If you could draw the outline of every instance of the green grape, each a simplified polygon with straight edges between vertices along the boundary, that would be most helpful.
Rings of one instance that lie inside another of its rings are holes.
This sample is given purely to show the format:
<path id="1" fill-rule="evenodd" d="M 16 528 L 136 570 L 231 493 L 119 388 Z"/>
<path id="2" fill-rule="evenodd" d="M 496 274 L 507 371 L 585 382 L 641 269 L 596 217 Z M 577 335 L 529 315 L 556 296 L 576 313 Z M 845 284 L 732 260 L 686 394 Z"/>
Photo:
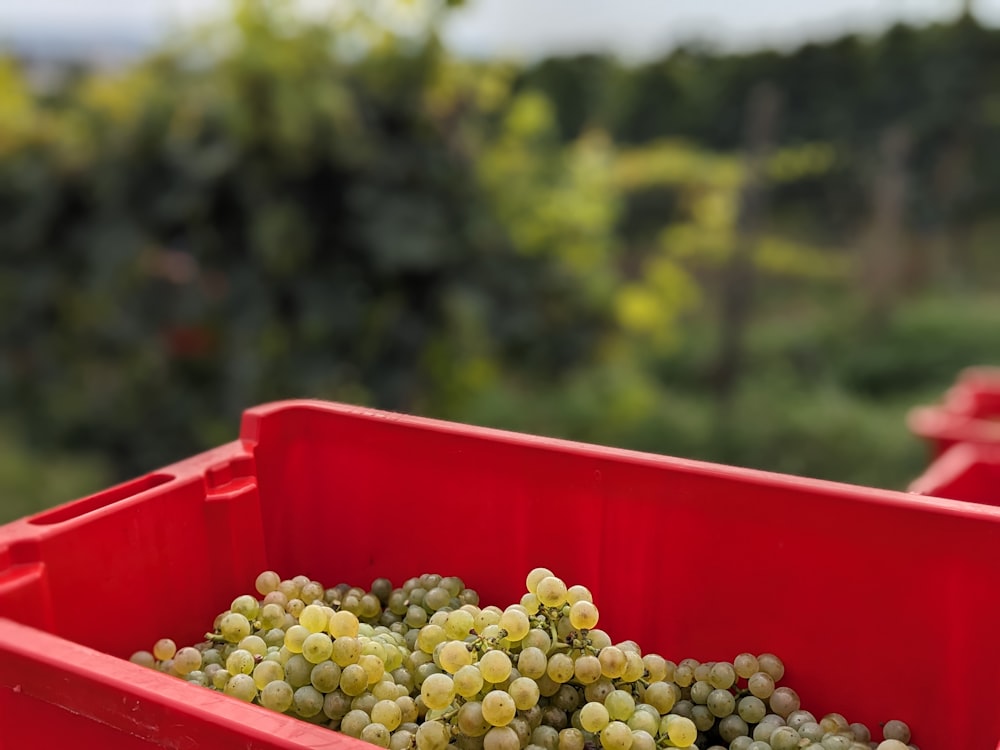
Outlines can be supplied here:
<path id="1" fill-rule="evenodd" d="M 260 691 L 260 702 L 262 706 L 271 710 L 282 712 L 288 711 L 292 705 L 294 692 L 291 686 L 286 682 L 282 680 L 277 680 L 267 683 Z"/>
<path id="2" fill-rule="evenodd" d="M 294 688 L 298 688 L 310 683 L 311 673 L 314 666 L 300 654 L 293 654 L 286 662 L 284 666 L 285 674 L 285 680 Z"/>
<path id="3" fill-rule="evenodd" d="M 661 656 L 654 653 L 650 653 L 641 657 L 645 669 L 650 683 L 661 682 L 667 679 L 667 661 Z"/>
<path id="4" fill-rule="evenodd" d="M 769 699 L 769 705 L 772 712 L 784 718 L 794 711 L 800 709 L 800 700 L 797 694 L 793 689 L 786 687 L 779 687 L 774 690 Z"/>
<path id="5" fill-rule="evenodd" d="M 721 718 L 732 714 L 736 707 L 735 699 L 733 695 L 727 690 L 717 688 L 712 691 L 707 698 L 706 705 L 709 711 L 716 717 Z"/>
<path id="6" fill-rule="evenodd" d="M 508 726 L 493 726 L 483 737 L 483 750 L 520 750 L 521 747 L 519 738 L 516 732 Z"/>
<path id="7" fill-rule="evenodd" d="M 456 640 L 452 640 L 442 644 L 439 653 L 439 662 L 442 668 L 450 674 L 454 674 L 463 667 L 472 664 L 474 657 L 468 646 L 464 641 Z"/>
<path id="8" fill-rule="evenodd" d="M 227 670 L 222 668 L 212 674 L 209 679 L 210 679 L 212 687 L 217 690 L 224 690 L 225 686 L 232 675 Z"/>
<path id="9" fill-rule="evenodd" d="M 535 593 L 541 604 L 547 607 L 560 607 L 566 602 L 567 588 L 565 584 L 560 578 L 550 575 L 538 581 L 536 588 L 533 593 Z"/>
<path id="10" fill-rule="evenodd" d="M 311 635 L 312 635 L 308 629 L 300 625 L 294 625 L 286 630 L 284 642 L 284 646 L 293 653 L 302 653 L 304 641 Z"/>
<path id="11" fill-rule="evenodd" d="M 254 667 L 252 675 L 255 685 L 258 690 L 262 690 L 270 683 L 274 681 L 283 681 L 285 676 L 283 667 L 278 663 L 274 661 L 262 661 Z"/>
<path id="12" fill-rule="evenodd" d="M 773 750 L 797 750 L 801 738 L 798 732 L 790 727 L 786 726 L 782 726 L 775 729 L 768 738 L 768 742 Z"/>
<path id="13" fill-rule="evenodd" d="M 372 707 L 371 714 L 372 721 L 383 725 L 390 731 L 395 730 L 402 721 L 402 711 L 395 701 L 391 700 L 380 700 Z"/>
<path id="14" fill-rule="evenodd" d="M 717 662 L 711 668 L 709 673 L 708 680 L 714 688 L 727 690 L 733 686 L 736 681 L 737 675 L 733 665 L 726 662 Z"/>
<path id="15" fill-rule="evenodd" d="M 522 610 L 513 606 L 507 608 L 500 617 L 498 624 L 502 630 L 507 631 L 507 639 L 512 642 L 519 642 L 527 635 L 530 629 L 530 622 L 527 614 Z"/>
<path id="16" fill-rule="evenodd" d="M 574 675 L 575 666 L 572 658 L 568 655 L 564 653 L 556 653 L 549 657 L 546 672 L 550 679 L 557 683 L 561 684 L 569 681 Z"/>
<path id="17" fill-rule="evenodd" d="M 474 629 L 478 634 L 483 635 L 487 628 L 498 625 L 499 619 L 502 613 L 497 607 L 488 606 L 480 610 L 480 611 L 474 618 Z"/>
<path id="18" fill-rule="evenodd" d="M 851 746 L 855 744 L 851 736 L 845 735 L 827 735 L 821 740 L 821 744 L 824 750 L 850 750 Z"/>
<path id="19" fill-rule="evenodd" d="M 707 701 L 708 696 L 714 688 L 706 681 L 698 680 L 690 687 L 690 692 L 691 700 L 696 704 L 704 705 Z"/>
<path id="20" fill-rule="evenodd" d="M 294 691 L 293 698 L 293 708 L 298 715 L 302 717 L 307 718 L 317 715 L 321 712 L 324 704 L 324 695 L 310 685 L 305 685 Z"/>
<path id="21" fill-rule="evenodd" d="M 546 673 L 548 662 L 548 658 L 543 650 L 533 645 L 522 650 L 518 657 L 517 668 L 521 675 L 533 679 L 537 679 Z"/>
<path id="22" fill-rule="evenodd" d="M 367 593 L 360 597 L 358 611 L 359 616 L 368 620 L 373 620 L 379 617 L 382 611 L 381 604 L 377 596 Z M 385 740 L 388 741 L 388 735 Z"/>
<path id="23" fill-rule="evenodd" d="M 443 723 L 433 720 L 431 721 L 426 721 L 419 726 L 416 735 L 416 744 L 417 750 L 445 750 L 449 744 L 450 738 L 450 733 Z"/>
<path id="24" fill-rule="evenodd" d="M 364 638 L 359 638 L 362 647 L 361 650 L 361 655 L 375 655 L 380 661 L 384 662 L 387 656 L 387 651 L 385 645 L 377 640 L 373 640 L 370 636 L 364 636 Z"/>
<path id="25" fill-rule="evenodd" d="M 447 637 L 451 639 L 462 640 L 467 637 L 473 628 L 475 619 L 473 615 L 467 611 L 459 609 L 448 614 L 444 627 Z"/>
<path id="26" fill-rule="evenodd" d="M 909 750 L 908 745 L 907 744 L 895 739 L 886 739 L 877 745 L 876 750 Z"/>
<path id="27" fill-rule="evenodd" d="M 310 672 L 310 683 L 314 688 L 323 693 L 330 693 L 338 689 L 340 682 L 342 671 L 340 667 L 331 661 L 324 661 L 315 665 Z"/>
<path id="28" fill-rule="evenodd" d="M 849 729 L 849 724 L 843 714 L 832 712 L 823 716 L 819 723 L 825 732 L 838 733 Z"/>
<path id="29" fill-rule="evenodd" d="M 548 652 L 552 645 L 551 637 L 546 630 L 539 628 L 533 627 L 520 643 L 522 650 L 532 647 L 538 648 L 543 654 Z"/>
<path id="30" fill-rule="evenodd" d="M 340 720 L 352 709 L 351 704 L 351 698 L 338 689 L 325 695 L 323 709 L 324 715 L 333 720 Z"/>
<path id="31" fill-rule="evenodd" d="M 141 666 L 149 668 L 154 667 L 156 659 L 152 653 L 148 651 L 142 650 L 132 654 L 130 661 Z"/>
<path id="32" fill-rule="evenodd" d="M 421 628 L 417 640 L 417 647 L 426 653 L 432 654 L 436 646 L 446 640 L 446 635 L 442 627 L 431 623 L 429 623 Z"/>
<path id="33" fill-rule="evenodd" d="M 456 693 L 464 698 L 470 698 L 479 693 L 483 686 L 484 680 L 479 668 L 473 665 L 466 665 L 459 669 L 453 676 L 453 683 Z"/>
<path id="34" fill-rule="evenodd" d="M 507 689 L 518 710 L 523 711 L 530 709 L 538 703 L 540 696 L 540 692 L 537 683 L 533 680 L 527 677 L 522 676 L 512 681 Z"/>
<path id="35" fill-rule="evenodd" d="M 263 597 L 270 593 L 276 591 L 281 581 L 280 576 L 274 571 L 269 570 L 261 573 L 256 577 L 255 584 L 255 588 Z"/>
<path id="36" fill-rule="evenodd" d="M 738 714 L 731 714 L 724 717 L 719 721 L 718 726 L 719 736 L 727 743 L 731 743 L 738 737 L 747 736 L 749 732 L 749 725 Z"/>
<path id="37" fill-rule="evenodd" d="M 263 657 L 268 652 L 268 645 L 263 638 L 257 635 L 249 635 L 244 638 L 237 644 L 237 648 L 249 651 L 255 656 Z"/>
<path id="38" fill-rule="evenodd" d="M 893 719 L 886 722 L 882 727 L 884 740 L 897 740 L 904 744 L 909 743 L 911 736 L 911 732 L 909 727 L 904 721 Z"/>
<path id="39" fill-rule="evenodd" d="M 430 674 L 423 682 L 421 688 L 421 696 L 425 705 L 431 709 L 443 709 L 451 703 L 455 696 L 455 689 L 452 677 L 447 674 Z"/>
<path id="40" fill-rule="evenodd" d="M 790 713 L 786 718 L 786 724 L 797 730 L 802 725 L 808 722 L 816 722 L 815 716 L 810 712 L 799 709 Z"/>
<path id="41" fill-rule="evenodd" d="M 363 711 L 356 709 L 352 709 L 345 714 L 340 723 L 340 731 L 346 735 L 360 739 L 362 733 L 365 727 L 371 723 L 370 717 Z"/>
<path id="42" fill-rule="evenodd" d="M 572 713 L 579 706 L 580 700 L 580 696 L 576 688 L 570 685 L 563 684 L 555 695 L 551 696 L 549 701 L 550 705 L 566 713 Z"/>
<path id="43" fill-rule="evenodd" d="M 768 699 L 774 691 L 775 687 L 773 678 L 766 672 L 760 671 L 753 674 L 748 680 L 748 688 L 751 694 L 761 699 Z"/>
<path id="44" fill-rule="evenodd" d="M 304 627 L 311 633 L 318 633 L 322 632 L 328 628 L 331 611 L 327 608 L 318 604 L 313 603 L 304 607 L 298 615 L 299 624 Z"/>
<path id="45" fill-rule="evenodd" d="M 279 605 L 282 609 L 284 611 L 289 599 L 284 593 L 279 590 L 275 590 L 265 595 L 261 603 L 263 605 L 274 603 Z"/>
<path id="46" fill-rule="evenodd" d="M 625 652 L 626 658 L 626 666 L 621 679 L 626 682 L 635 682 L 643 678 L 645 671 L 645 666 L 641 656 L 638 652 L 628 651 Z"/>
<path id="47" fill-rule="evenodd" d="M 862 723 L 856 722 L 849 725 L 849 729 L 857 742 L 866 743 L 870 742 L 871 738 L 871 733 L 867 726 Z M 788 724 L 792 724 L 790 720 Z"/>
<path id="48" fill-rule="evenodd" d="M 733 667 L 738 677 L 747 679 L 755 673 L 760 671 L 759 663 L 757 657 L 750 653 L 745 652 L 738 655 L 733 661 Z"/>
<path id="49" fill-rule="evenodd" d="M 604 705 L 607 709 L 611 720 L 626 721 L 635 712 L 635 701 L 630 693 L 620 689 L 615 689 L 605 698 Z"/>
<path id="50" fill-rule="evenodd" d="M 584 687 L 584 692 L 585 696 L 588 701 L 597 702 L 603 704 L 605 699 L 615 688 L 614 684 L 607 678 L 603 676 L 598 680 Z"/>
<path id="51" fill-rule="evenodd" d="M 755 724 L 761 721 L 767 712 L 767 707 L 763 701 L 755 696 L 749 695 L 740 699 L 737 707 L 737 711 L 740 717 L 748 723 Z"/>
<path id="52" fill-rule="evenodd" d="M 587 600 L 581 600 L 576 602 L 570 607 L 569 618 L 571 625 L 578 630 L 588 630 L 596 626 L 599 618 L 599 613 L 597 607 L 591 602 Z"/>
<path id="53" fill-rule="evenodd" d="M 241 649 L 235 649 L 228 657 L 226 661 L 226 669 L 231 675 L 244 674 L 250 675 L 254 671 L 255 661 L 254 656 L 248 651 Z"/>
<path id="54" fill-rule="evenodd" d="M 333 649 L 333 642 L 326 633 L 318 632 L 313 632 L 305 638 L 301 645 L 301 653 L 311 664 L 319 664 L 327 660 L 331 657 Z"/>
<path id="55" fill-rule="evenodd" d="M 612 641 L 606 632 L 598 628 L 590 629 L 587 636 L 591 642 L 592 647 L 598 651 L 612 645 Z"/>
<path id="56" fill-rule="evenodd" d="M 368 676 L 364 668 L 357 664 L 350 664 L 342 668 L 340 683 L 340 689 L 347 695 L 352 697 L 357 696 L 364 692 L 368 686 Z"/>
<path id="57" fill-rule="evenodd" d="M 771 676 L 774 682 L 779 682 L 783 677 L 785 670 L 783 662 L 775 655 L 770 653 L 765 653 L 757 656 L 760 671 L 764 672 Z"/>
<path id="58" fill-rule="evenodd" d="M 414 699 L 408 695 L 397 697 L 395 701 L 401 712 L 401 723 L 412 722 L 417 721 L 419 709 Z"/>
<path id="59" fill-rule="evenodd" d="M 377 722 L 372 722 L 363 728 L 359 739 L 371 744 L 384 748 L 389 748 L 391 734 L 388 728 Z"/>
<path id="60" fill-rule="evenodd" d="M 195 648 L 191 647 L 183 647 L 177 651 L 173 657 L 173 665 L 174 671 L 181 675 L 186 675 L 196 670 L 200 670 L 202 663 L 202 653 Z"/>
<path id="61" fill-rule="evenodd" d="M 602 747 L 606 750 L 630 750 L 632 743 L 632 731 L 622 721 L 611 721 L 600 734 L 600 740 Z"/>
<path id="62" fill-rule="evenodd" d="M 539 611 L 540 603 L 536 594 L 529 592 L 523 595 L 520 600 L 520 604 L 524 607 L 527 614 L 534 615 Z"/>
<path id="63" fill-rule="evenodd" d="M 585 745 L 585 738 L 583 732 L 577 728 L 567 727 L 559 731 L 558 739 L 557 750 L 583 750 Z"/>
<path id="64" fill-rule="evenodd" d="M 668 715 L 664 717 L 665 728 L 665 732 L 671 743 L 678 747 L 690 747 L 695 741 L 697 737 L 697 729 L 694 723 L 691 719 L 679 716 Z"/>
<path id="65" fill-rule="evenodd" d="M 545 750 L 557 750 L 559 739 L 559 731 L 553 727 L 545 724 L 541 724 L 533 729 L 530 735 L 529 740 L 531 743 Z"/>
<path id="66" fill-rule="evenodd" d="M 748 750 L 755 741 L 749 736 L 742 736 L 736 738 L 730 743 L 729 750 Z"/>
<path id="67" fill-rule="evenodd" d="M 819 743 L 826 734 L 827 734 L 819 724 L 815 722 L 806 722 L 799 726 L 797 730 L 800 736 L 814 742 Z"/>
<path id="68" fill-rule="evenodd" d="M 374 684 L 381 680 L 385 672 L 384 664 L 377 656 L 370 654 L 362 654 L 359 658 L 358 664 L 362 667 L 367 676 L 369 686 Z"/>
<path id="69" fill-rule="evenodd" d="M 627 662 L 624 652 L 615 646 L 610 646 L 602 649 L 599 653 L 598 657 L 602 667 L 602 675 L 610 679 L 615 679 L 619 678 L 623 675 Z"/>
<path id="70" fill-rule="evenodd" d="M 476 701 L 469 701 L 461 706 L 456 717 L 456 722 L 459 729 L 462 733 L 472 737 L 481 737 L 490 729 L 491 725 L 483 718 L 481 702 Z"/>
<path id="71" fill-rule="evenodd" d="M 610 714 L 607 708 L 602 703 L 594 702 L 588 702 L 582 707 L 580 715 L 580 722 L 583 729 L 588 732 L 593 733 L 597 733 L 603 730 L 607 726 L 610 721 Z"/>
<path id="72" fill-rule="evenodd" d="M 249 674 L 241 673 L 232 676 L 228 679 L 225 685 L 224 692 L 229 695 L 248 702 L 252 701 L 257 696 L 257 688 L 252 678 Z"/>
<path id="73" fill-rule="evenodd" d="M 410 628 L 420 628 L 427 624 L 428 619 L 428 615 L 425 609 L 421 606 L 417 604 L 410 604 L 404 617 L 404 621 Z"/>
<path id="74" fill-rule="evenodd" d="M 479 669 L 485 681 L 493 683 L 499 683 L 507 679 L 511 672 L 512 666 L 510 659 L 504 651 L 496 650 L 487 651 L 479 660 Z"/>
<path id="75" fill-rule="evenodd" d="M 715 722 L 715 718 L 705 705 L 695 705 L 692 709 L 692 714 L 691 718 L 699 732 L 704 732 L 712 728 Z"/>
<path id="76" fill-rule="evenodd" d="M 632 729 L 632 736 L 631 750 L 656 750 L 657 746 L 654 737 L 648 731 L 640 729 L 638 730 Z"/>
<path id="77" fill-rule="evenodd" d="M 674 675 L 674 682 L 681 687 L 689 687 L 694 681 L 694 671 L 692 667 L 682 663 L 677 666 Z"/>
<path id="78" fill-rule="evenodd" d="M 513 700 L 509 694 L 500 690 L 492 690 L 482 699 L 482 709 L 484 718 L 494 727 L 505 726 L 513 719 L 517 709 Z"/>
<path id="79" fill-rule="evenodd" d="M 655 709 L 647 710 L 640 709 L 637 705 L 636 711 L 625 721 L 633 732 L 640 730 L 647 732 L 654 737 L 657 734 L 660 722 L 660 715 Z"/>
<path id="80" fill-rule="evenodd" d="M 526 578 L 526 588 L 529 593 L 537 593 L 537 584 L 543 579 L 554 575 L 549 569 L 542 567 L 537 567 L 530 571 Z"/>
<path id="81" fill-rule="evenodd" d="M 173 658 L 177 651 L 176 645 L 174 641 L 168 638 L 164 638 L 157 641 L 154 645 L 152 654 L 158 661 L 165 661 Z"/>
<path id="82" fill-rule="evenodd" d="M 753 731 L 752 735 L 755 741 L 765 741 L 769 740 L 770 736 L 776 728 L 783 726 L 783 720 L 779 717 L 769 713 L 761 722 L 757 724 Z"/>
<path id="83" fill-rule="evenodd" d="M 576 659 L 574 663 L 574 676 L 579 683 L 583 685 L 588 685 L 600 679 L 602 675 L 601 665 L 599 659 L 592 655 L 584 655 Z"/>
<path id="84" fill-rule="evenodd" d="M 356 615 L 348 611 L 340 610 L 328 615 L 328 621 L 326 627 L 328 633 L 336 639 L 347 637 L 352 639 L 358 636 L 360 623 Z"/>
<path id="85" fill-rule="evenodd" d="M 244 616 L 248 621 L 252 621 L 256 619 L 259 613 L 260 605 L 256 598 L 250 595 L 242 595 L 233 600 L 230 611 Z"/>
<path id="86" fill-rule="evenodd" d="M 391 734 L 389 745 L 389 750 L 409 750 L 415 745 L 415 735 L 407 730 L 397 730 Z"/>
<path id="87" fill-rule="evenodd" d="M 333 661 L 343 668 L 357 663 L 361 655 L 362 649 L 362 645 L 358 639 L 350 636 L 342 636 L 336 638 L 332 643 L 331 657 Z"/>

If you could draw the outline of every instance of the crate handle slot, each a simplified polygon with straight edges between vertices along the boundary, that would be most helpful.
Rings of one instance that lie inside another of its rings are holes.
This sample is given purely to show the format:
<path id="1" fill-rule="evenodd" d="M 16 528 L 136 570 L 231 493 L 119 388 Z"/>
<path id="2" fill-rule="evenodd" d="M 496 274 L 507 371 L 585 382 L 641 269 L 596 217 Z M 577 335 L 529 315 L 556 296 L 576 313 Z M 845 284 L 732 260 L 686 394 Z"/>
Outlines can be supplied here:
<path id="1" fill-rule="evenodd" d="M 156 473 L 148 475 L 116 486 L 77 501 L 28 518 L 28 522 L 35 525 L 50 525 L 70 520 L 120 501 L 133 497 L 171 481 L 174 477 L 169 474 Z"/>

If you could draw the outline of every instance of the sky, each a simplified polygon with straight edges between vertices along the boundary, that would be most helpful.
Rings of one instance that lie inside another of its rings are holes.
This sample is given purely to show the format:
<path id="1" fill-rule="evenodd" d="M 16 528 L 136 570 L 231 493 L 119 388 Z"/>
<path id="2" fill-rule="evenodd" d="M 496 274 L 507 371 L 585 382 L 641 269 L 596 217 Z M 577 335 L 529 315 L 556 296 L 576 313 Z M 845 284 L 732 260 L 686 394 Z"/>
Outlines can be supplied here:
<path id="1" fill-rule="evenodd" d="M 808 40 L 829 38 L 845 31 L 878 31 L 897 19 L 918 23 L 945 19 L 957 13 L 961 0 L 466 0 L 469 6 L 455 13 L 446 30 L 446 39 L 457 52 L 479 56 L 502 55 L 525 59 L 551 53 L 602 50 L 636 58 L 659 53 L 683 41 L 699 37 L 731 49 L 794 45 Z M 95 40 L 110 36 L 134 36 L 152 40 L 174 24 L 206 17 L 226 5 L 224 0 L 0 0 L 0 39 L 15 39 L 30 35 L 73 36 Z M 975 0 L 976 12 L 985 23 L 1000 25 L 1000 0 Z"/>

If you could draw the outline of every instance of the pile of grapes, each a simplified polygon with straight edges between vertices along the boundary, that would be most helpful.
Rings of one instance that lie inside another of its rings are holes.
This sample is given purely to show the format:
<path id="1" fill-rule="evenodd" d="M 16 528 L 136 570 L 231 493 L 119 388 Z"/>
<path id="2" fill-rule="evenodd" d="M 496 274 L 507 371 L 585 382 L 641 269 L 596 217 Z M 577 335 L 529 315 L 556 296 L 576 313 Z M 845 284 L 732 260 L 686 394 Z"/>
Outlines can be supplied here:
<path id="1" fill-rule="evenodd" d="M 302 575 L 284 581 L 273 570 L 260 574 L 255 585 L 262 598 L 242 594 L 217 618 L 204 643 L 178 649 L 169 638 L 131 656 L 131 661 L 392 750 L 637 750 L 696 747 L 705 750 L 788 750 L 811 747 L 826 750 L 915 750 L 907 724 L 894 719 L 882 725 L 883 742 L 874 742 L 868 728 L 834 712 L 818 718 L 802 708 L 795 690 L 778 684 L 784 673 L 783 663 L 774 654 L 740 654 L 730 662 L 670 661 L 629 641 L 614 644 L 598 626 L 599 613 L 587 588 L 569 586 L 545 568 L 535 568 L 527 577 L 527 592 L 517 605 L 479 607 L 479 596 L 458 578 L 426 574 L 395 588 L 388 579 L 376 579 L 368 590 L 343 584 L 330 589 Z"/>

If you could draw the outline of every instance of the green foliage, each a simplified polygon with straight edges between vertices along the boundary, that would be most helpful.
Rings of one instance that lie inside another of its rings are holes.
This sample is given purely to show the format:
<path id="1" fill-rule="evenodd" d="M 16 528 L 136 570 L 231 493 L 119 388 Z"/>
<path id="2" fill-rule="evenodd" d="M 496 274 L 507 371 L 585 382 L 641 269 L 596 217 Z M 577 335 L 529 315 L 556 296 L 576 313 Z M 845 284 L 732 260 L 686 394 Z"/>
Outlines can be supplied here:
<path id="1" fill-rule="evenodd" d="M 34 93 L 14 62 L 0 61 L 0 403 L 7 421 L 0 435 L 0 510 L 9 519 L 231 439 L 245 407 L 281 397 L 329 398 L 599 443 L 855 482 L 901 487 L 919 471 L 924 449 L 904 431 L 905 409 L 935 397 L 964 366 L 995 361 L 1000 309 L 993 303 L 948 296 L 906 298 L 881 328 L 857 314 L 855 239 L 869 217 L 874 145 L 885 126 L 906 121 L 915 140 L 908 232 L 925 248 L 956 226 L 966 227 L 968 240 L 945 284 L 926 269 L 915 293 L 963 285 L 989 295 L 996 273 L 997 102 L 992 90 L 1000 35 L 967 21 L 920 30 L 899 26 L 880 39 L 847 38 L 782 54 L 720 55 L 692 47 L 631 69 L 602 55 L 548 60 L 529 68 L 453 60 L 436 35 L 452 0 L 339 3 L 330 16 L 305 13 L 306 1 L 234 0 L 230 22 L 189 32 L 147 60 L 115 73 L 81 73 L 56 92 Z M 713 401 L 707 378 L 717 349 L 719 276 L 738 241 L 738 216 L 748 169 L 742 151 L 748 90 L 767 78 L 786 96 L 780 143 L 763 168 L 773 196 L 766 229 L 751 252 L 758 270 L 757 308 L 747 339 L 747 365 L 727 416 Z M 916 250 L 906 266 L 918 278 Z"/>

